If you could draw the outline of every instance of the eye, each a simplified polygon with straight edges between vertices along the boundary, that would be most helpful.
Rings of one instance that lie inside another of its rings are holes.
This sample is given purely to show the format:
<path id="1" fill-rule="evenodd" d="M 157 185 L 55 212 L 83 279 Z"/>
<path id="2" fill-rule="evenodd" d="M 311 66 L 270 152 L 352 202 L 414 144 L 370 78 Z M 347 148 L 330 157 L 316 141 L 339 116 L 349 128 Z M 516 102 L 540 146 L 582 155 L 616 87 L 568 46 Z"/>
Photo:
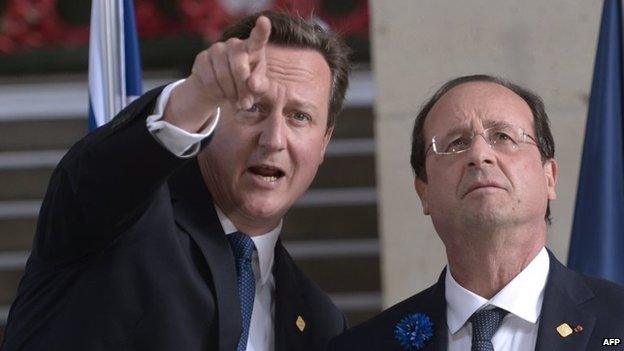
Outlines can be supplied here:
<path id="1" fill-rule="evenodd" d="M 457 138 L 448 143 L 445 152 L 456 152 L 461 151 L 467 149 L 470 145 L 471 141 L 469 137 L 463 136 L 458 138 Z"/>
<path id="2" fill-rule="evenodd" d="M 308 122 L 311 120 L 311 116 L 308 114 L 303 112 L 297 111 L 291 115 L 291 117 L 292 119 L 300 123 Z"/>
<path id="3" fill-rule="evenodd" d="M 494 143 L 501 143 L 499 144 L 506 143 L 515 143 L 515 140 L 507 133 L 503 131 L 498 131 L 491 134 L 491 142 Z"/>
<path id="4" fill-rule="evenodd" d="M 261 107 L 258 103 L 254 103 L 251 108 L 244 110 L 247 112 L 259 112 L 261 111 Z"/>

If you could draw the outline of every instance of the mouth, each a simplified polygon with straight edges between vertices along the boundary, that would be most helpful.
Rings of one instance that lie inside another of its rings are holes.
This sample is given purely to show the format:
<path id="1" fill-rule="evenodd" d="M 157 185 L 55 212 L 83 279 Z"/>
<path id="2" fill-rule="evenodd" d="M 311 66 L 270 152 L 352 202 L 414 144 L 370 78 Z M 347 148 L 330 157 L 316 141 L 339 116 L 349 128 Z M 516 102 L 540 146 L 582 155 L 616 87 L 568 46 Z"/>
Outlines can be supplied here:
<path id="1" fill-rule="evenodd" d="M 276 182 L 285 176 L 285 172 L 281 169 L 277 167 L 269 165 L 256 165 L 248 168 L 249 172 L 259 177 L 263 180 L 270 183 L 274 183 Z"/>
<path id="2" fill-rule="evenodd" d="M 488 182 L 486 183 L 476 183 L 470 186 L 464 194 L 464 198 L 466 196 L 472 192 L 481 189 L 488 188 L 505 190 L 505 188 L 504 188 L 499 185 L 495 183 Z"/>

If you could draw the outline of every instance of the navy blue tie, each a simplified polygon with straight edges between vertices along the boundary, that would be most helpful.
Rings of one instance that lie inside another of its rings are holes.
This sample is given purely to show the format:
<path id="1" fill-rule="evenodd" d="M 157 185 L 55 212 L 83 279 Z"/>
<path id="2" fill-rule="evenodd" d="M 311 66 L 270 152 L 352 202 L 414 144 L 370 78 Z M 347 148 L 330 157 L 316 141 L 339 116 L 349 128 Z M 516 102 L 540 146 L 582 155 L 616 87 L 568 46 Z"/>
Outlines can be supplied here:
<path id="1" fill-rule="evenodd" d="M 234 254 L 236 266 L 237 274 L 238 289 L 241 308 L 242 326 L 242 332 L 238 344 L 237 351 L 245 351 L 249 334 L 250 324 L 255 295 L 255 279 L 252 267 L 252 256 L 255 246 L 251 238 L 248 235 L 238 232 L 227 235 L 227 236 Z"/>
<path id="2" fill-rule="evenodd" d="M 499 327 L 504 317 L 508 312 L 500 308 L 495 308 L 493 309 L 476 311 L 469 319 L 472 324 L 472 342 L 471 351 L 495 351 L 491 339 Z"/>

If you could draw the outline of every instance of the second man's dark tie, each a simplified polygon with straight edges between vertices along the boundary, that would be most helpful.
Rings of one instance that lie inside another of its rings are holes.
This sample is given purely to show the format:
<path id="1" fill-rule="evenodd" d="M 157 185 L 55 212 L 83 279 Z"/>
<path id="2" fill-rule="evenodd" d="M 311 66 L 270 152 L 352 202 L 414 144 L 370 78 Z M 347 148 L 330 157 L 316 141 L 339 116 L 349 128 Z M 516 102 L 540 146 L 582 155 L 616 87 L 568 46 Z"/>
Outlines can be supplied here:
<path id="1" fill-rule="evenodd" d="M 227 235 L 234 255 L 236 264 L 239 298 L 240 299 L 242 323 L 242 332 L 238 344 L 237 351 L 245 351 L 249 334 L 251 317 L 253 309 L 255 294 L 255 279 L 252 264 L 252 257 L 255 246 L 251 238 L 248 235 L 238 232 Z"/>
<path id="2" fill-rule="evenodd" d="M 474 313 L 469 319 L 472 325 L 472 342 L 471 351 L 495 351 L 491 339 L 499 327 L 504 317 L 508 312 L 500 308 L 494 308 L 496 309 L 481 310 Z"/>

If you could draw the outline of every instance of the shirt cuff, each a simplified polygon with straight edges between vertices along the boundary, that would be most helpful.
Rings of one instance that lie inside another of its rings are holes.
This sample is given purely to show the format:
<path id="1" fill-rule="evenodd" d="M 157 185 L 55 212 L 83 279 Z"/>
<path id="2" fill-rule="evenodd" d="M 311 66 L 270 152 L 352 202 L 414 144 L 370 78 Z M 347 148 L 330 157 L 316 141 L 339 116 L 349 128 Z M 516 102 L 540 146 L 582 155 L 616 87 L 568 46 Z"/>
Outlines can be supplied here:
<path id="1" fill-rule="evenodd" d="M 173 89 L 178 85 L 184 81 L 184 78 L 168 85 L 163 90 L 158 98 L 153 114 L 147 117 L 146 124 L 149 131 L 157 141 L 173 154 L 181 158 L 190 158 L 196 156 L 200 149 L 201 141 L 211 135 L 217 125 L 220 115 L 220 107 L 213 112 L 212 121 L 203 129 L 197 133 L 190 133 L 172 124 L 162 120 L 164 110 Z"/>

